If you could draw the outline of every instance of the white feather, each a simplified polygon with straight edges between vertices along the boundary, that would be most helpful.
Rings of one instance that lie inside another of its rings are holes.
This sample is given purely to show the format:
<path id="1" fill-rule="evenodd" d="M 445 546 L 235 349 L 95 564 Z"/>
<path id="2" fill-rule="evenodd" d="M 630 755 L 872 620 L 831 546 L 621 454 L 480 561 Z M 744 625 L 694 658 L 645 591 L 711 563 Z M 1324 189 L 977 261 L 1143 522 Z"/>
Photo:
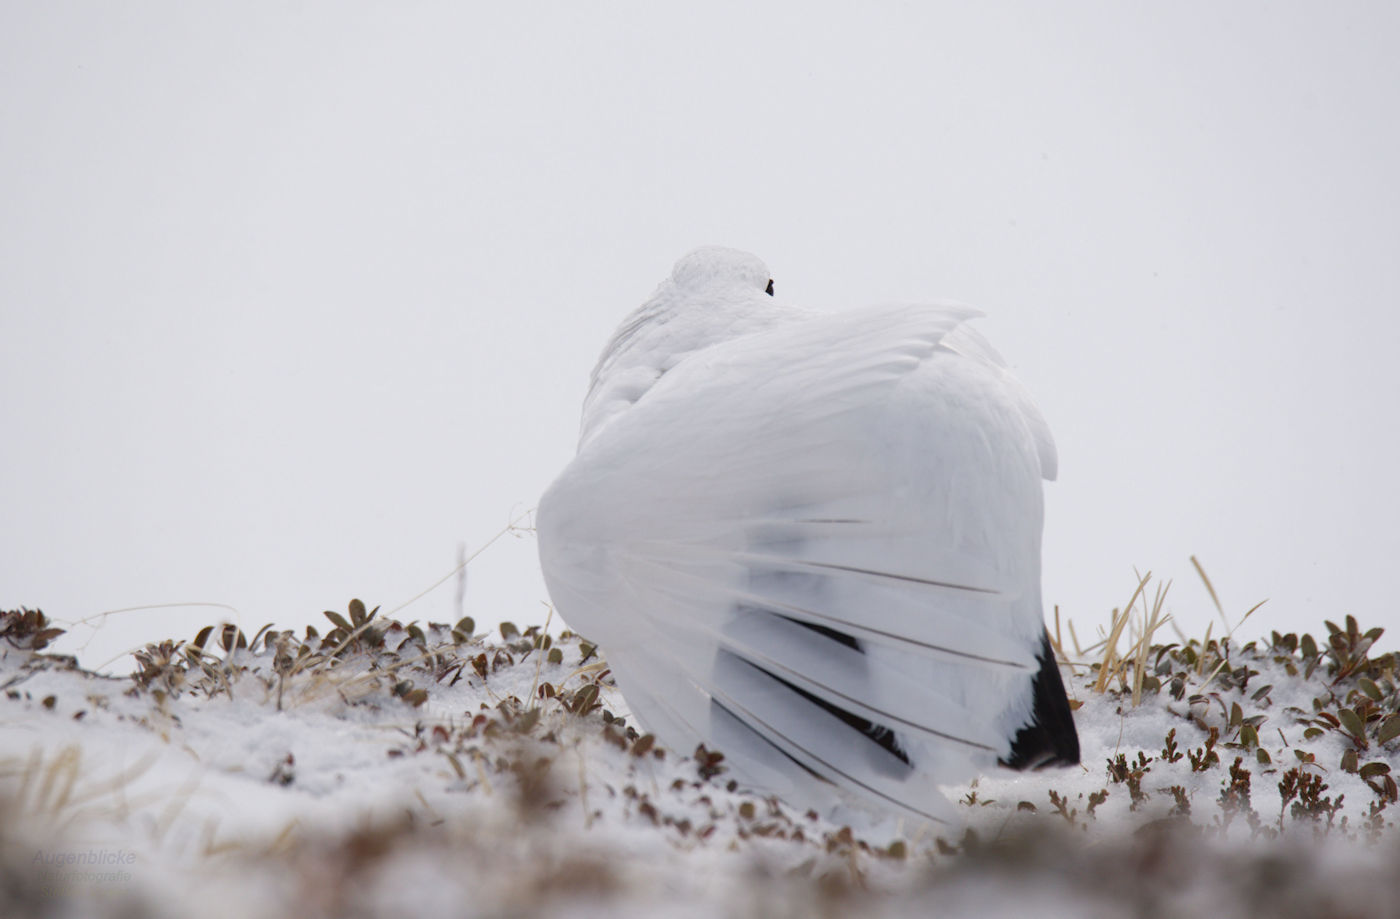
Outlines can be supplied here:
<path id="1" fill-rule="evenodd" d="M 962 780 L 1002 758 L 1030 716 L 1030 681 L 1043 631 L 1040 604 L 1041 476 L 1054 476 L 1055 452 L 1046 424 L 995 352 L 964 324 L 978 313 L 960 306 L 899 305 L 823 315 L 781 306 L 763 292 L 768 272 L 756 258 L 729 250 L 707 249 L 688 255 L 651 299 L 623 324 L 600 359 L 585 405 L 580 452 L 541 499 L 537 523 L 542 564 L 551 596 L 568 624 L 600 643 L 636 716 L 668 745 L 687 752 L 699 742 L 721 747 L 738 778 L 811 807 L 852 799 L 936 820 L 948 815 L 936 784 Z M 871 741 L 834 709 L 892 729 L 903 757 Z"/>

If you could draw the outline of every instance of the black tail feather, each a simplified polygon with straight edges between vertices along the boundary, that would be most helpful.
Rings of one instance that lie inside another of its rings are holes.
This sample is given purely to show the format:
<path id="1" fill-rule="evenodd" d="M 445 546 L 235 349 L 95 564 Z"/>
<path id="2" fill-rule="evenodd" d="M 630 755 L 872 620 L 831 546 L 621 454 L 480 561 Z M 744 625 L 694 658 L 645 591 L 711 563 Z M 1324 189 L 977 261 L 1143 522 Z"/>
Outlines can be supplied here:
<path id="1" fill-rule="evenodd" d="M 1000 761 L 1000 765 L 1019 770 L 1079 764 L 1080 760 L 1078 735 L 1053 649 L 1047 631 L 1043 636 L 1038 657 L 1039 669 L 1032 681 L 1033 704 L 1031 721 L 1014 737 L 1009 758 Z M 842 720 L 907 765 L 911 763 L 893 731 L 824 700 L 767 671 L 762 672 L 788 689 Z M 834 629 L 796 620 L 789 620 L 835 642 L 863 652 L 860 642 L 852 636 Z"/>
<path id="2" fill-rule="evenodd" d="M 901 748 L 894 733 L 883 725 L 875 723 L 816 696 L 771 673 L 764 671 L 767 675 L 815 705 L 827 711 L 866 736 L 906 765 L 910 764 L 907 753 Z M 856 638 L 844 632 L 820 625 L 783 617 L 794 624 L 815 632 L 832 641 L 863 653 L 863 648 Z"/>
<path id="3" fill-rule="evenodd" d="M 1000 763 L 1005 766 L 1021 770 L 1063 765 L 1077 765 L 1080 761 L 1079 741 L 1058 665 L 1047 633 L 1043 638 L 1038 660 L 1041 666 L 1032 683 L 1033 708 L 1031 721 L 1018 732 L 1013 742 L 1010 756 Z"/>

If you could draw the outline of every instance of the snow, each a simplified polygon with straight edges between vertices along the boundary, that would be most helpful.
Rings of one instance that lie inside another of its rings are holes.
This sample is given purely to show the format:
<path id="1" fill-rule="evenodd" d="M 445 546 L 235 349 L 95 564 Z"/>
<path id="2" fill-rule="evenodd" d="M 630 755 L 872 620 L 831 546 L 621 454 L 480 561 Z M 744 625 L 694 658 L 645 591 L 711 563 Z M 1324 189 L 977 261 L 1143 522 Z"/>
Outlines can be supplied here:
<path id="1" fill-rule="evenodd" d="M 1229 648 L 1229 665 L 1189 669 L 1181 644 L 1163 651 L 1159 690 L 1149 688 L 1135 709 L 1116 675 L 1101 695 L 1087 666 L 1066 669 L 1084 750 L 1083 768 L 988 776 L 948 791 L 963 824 L 920 824 L 870 813 L 805 814 L 730 786 L 723 770 L 706 779 L 693 752 L 645 748 L 603 664 L 578 637 L 534 628 L 502 638 L 455 636 L 446 626 L 407 627 L 363 616 L 327 637 L 268 634 L 228 652 L 210 639 L 197 665 L 175 644 L 133 678 L 98 677 L 41 650 L 18 628 L 0 632 L 0 915 L 157 916 L 535 915 L 604 916 L 1035 915 L 1039 916 L 1384 914 L 1399 892 L 1394 804 L 1384 802 L 1385 770 L 1400 766 L 1400 739 L 1379 740 L 1397 709 L 1394 657 L 1366 658 L 1360 631 L 1342 627 L 1341 651 L 1323 642 L 1310 677 L 1307 656 L 1262 642 Z M 1326 782 L 1336 813 L 1314 819 L 1283 804 L 1277 785 L 1295 767 Z M 1368 712 L 1359 763 L 1378 789 L 1340 765 L 1353 742 L 1342 728 L 1304 736 L 1318 719 L 1314 698 L 1325 713 Z M 1232 811 L 1220 802 L 1236 756 L 1251 773 L 1249 799 Z M 1130 766 L 1147 756 L 1140 802 L 1105 767 L 1121 754 Z M 1262 715 L 1257 737 L 1272 763 L 1262 764 L 1229 715 L 1237 703 L 1243 720 Z M 1194 772 L 1189 754 L 1203 752 L 1213 727 L 1220 762 Z M 1173 729 L 1181 758 L 1165 762 L 1163 741 Z M 1176 673 L 1188 674 L 1179 700 L 1170 687 Z M 301 669 L 288 668 L 304 645 Z"/>

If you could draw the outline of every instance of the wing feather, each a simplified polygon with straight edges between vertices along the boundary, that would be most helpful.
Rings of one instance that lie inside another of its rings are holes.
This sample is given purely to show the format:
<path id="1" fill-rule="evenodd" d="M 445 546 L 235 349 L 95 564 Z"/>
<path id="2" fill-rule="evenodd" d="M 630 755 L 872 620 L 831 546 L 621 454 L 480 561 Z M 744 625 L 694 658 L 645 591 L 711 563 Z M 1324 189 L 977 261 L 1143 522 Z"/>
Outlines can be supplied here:
<path id="1" fill-rule="evenodd" d="M 934 783 L 960 780 L 1009 750 L 1008 724 L 1019 720 L 1014 697 L 1028 688 L 1043 628 L 1038 607 L 1041 445 L 998 369 L 939 345 L 975 312 L 963 309 L 886 307 L 820 318 L 718 344 L 683 359 L 586 445 L 541 500 L 537 522 L 542 563 L 551 595 L 570 626 L 600 642 L 637 717 L 677 750 L 718 737 L 741 776 L 767 787 L 878 798 L 924 818 L 947 817 Z"/>

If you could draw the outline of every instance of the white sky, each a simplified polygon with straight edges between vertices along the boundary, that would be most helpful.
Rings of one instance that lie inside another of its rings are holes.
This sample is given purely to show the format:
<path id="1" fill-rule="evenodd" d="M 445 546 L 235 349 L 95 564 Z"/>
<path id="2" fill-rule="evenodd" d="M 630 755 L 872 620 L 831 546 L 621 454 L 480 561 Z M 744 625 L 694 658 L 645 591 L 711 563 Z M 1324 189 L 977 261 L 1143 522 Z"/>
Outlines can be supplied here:
<path id="1" fill-rule="evenodd" d="M 951 296 L 986 310 L 985 331 L 1038 398 L 1060 442 L 1061 481 L 1049 486 L 1044 593 L 1087 633 L 1132 592 L 1134 566 L 1177 579 L 1167 606 L 1196 634 L 1214 614 L 1186 559 L 1199 555 L 1233 617 L 1267 596 L 1245 637 L 1346 615 L 1400 631 L 1391 582 L 1400 555 L 1396 346 L 1400 341 L 1400 8 L 1388 3 L 968 4 L 639 4 L 0 2 L 0 609 L 28 604 L 67 621 L 126 606 L 197 601 L 232 605 L 249 631 L 268 621 L 295 628 L 356 596 L 391 608 L 420 592 L 532 503 L 571 454 L 586 376 L 609 332 L 695 244 L 749 248 L 769 262 L 782 298 L 818 309 Z M 542 620 L 545 596 L 530 537 L 504 539 L 471 565 L 466 611 L 482 622 Z M 156 637 L 187 637 L 222 611 L 192 608 L 122 614 L 85 639 L 89 664 Z M 456 614 L 450 582 L 399 615 L 440 621 Z"/>

